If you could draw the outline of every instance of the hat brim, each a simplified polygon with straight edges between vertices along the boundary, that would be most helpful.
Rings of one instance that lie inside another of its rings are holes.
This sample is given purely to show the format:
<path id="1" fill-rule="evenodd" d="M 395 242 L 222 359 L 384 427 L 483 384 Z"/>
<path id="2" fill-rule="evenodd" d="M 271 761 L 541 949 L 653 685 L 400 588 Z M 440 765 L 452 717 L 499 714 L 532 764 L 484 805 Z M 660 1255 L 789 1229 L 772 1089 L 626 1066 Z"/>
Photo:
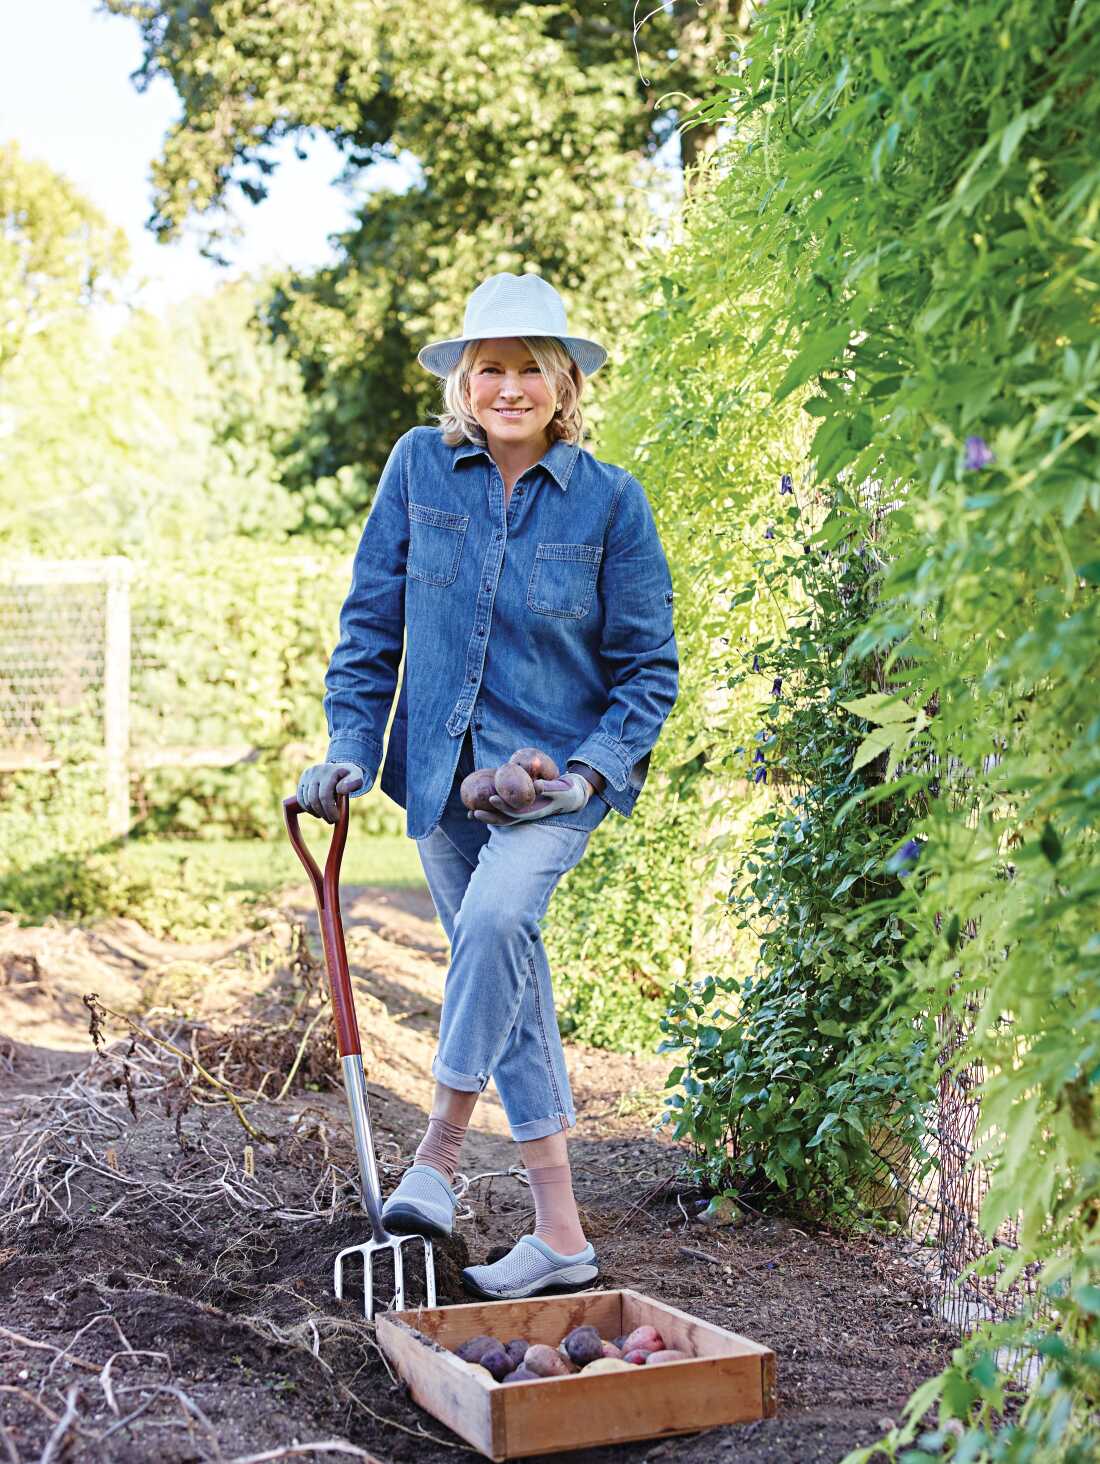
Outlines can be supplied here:
<path id="1" fill-rule="evenodd" d="M 416 354 L 419 364 L 437 376 L 444 377 L 456 366 L 466 345 L 474 340 L 495 339 L 495 335 L 474 335 L 429 343 Z M 559 341 L 586 377 L 592 375 L 606 362 L 608 352 L 598 343 L 584 338 L 569 336 L 552 336 Z M 508 333 L 518 337 L 524 334 L 543 337 L 547 333 L 542 330 L 523 331 L 513 330 Z"/>

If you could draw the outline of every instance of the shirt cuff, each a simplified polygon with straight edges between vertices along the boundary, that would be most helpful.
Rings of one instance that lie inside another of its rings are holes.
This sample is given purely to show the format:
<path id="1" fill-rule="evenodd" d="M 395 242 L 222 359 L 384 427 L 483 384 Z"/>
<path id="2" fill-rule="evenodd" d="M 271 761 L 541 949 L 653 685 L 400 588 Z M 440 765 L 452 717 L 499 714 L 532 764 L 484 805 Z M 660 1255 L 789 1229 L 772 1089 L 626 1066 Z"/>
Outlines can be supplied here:
<path id="1" fill-rule="evenodd" d="M 629 779 L 633 763 L 628 748 L 623 744 L 599 732 L 594 732 L 568 757 L 567 762 L 576 761 L 586 763 L 604 776 L 607 784 L 596 795 L 625 816 L 629 817 L 640 791 Z"/>
<path id="2" fill-rule="evenodd" d="M 376 778 L 379 764 L 381 760 L 381 751 L 372 743 L 350 735 L 335 734 L 330 741 L 325 760 L 329 762 L 349 761 L 361 768 L 364 774 L 364 786 L 348 796 L 352 798 L 361 796 L 370 790 Z"/>

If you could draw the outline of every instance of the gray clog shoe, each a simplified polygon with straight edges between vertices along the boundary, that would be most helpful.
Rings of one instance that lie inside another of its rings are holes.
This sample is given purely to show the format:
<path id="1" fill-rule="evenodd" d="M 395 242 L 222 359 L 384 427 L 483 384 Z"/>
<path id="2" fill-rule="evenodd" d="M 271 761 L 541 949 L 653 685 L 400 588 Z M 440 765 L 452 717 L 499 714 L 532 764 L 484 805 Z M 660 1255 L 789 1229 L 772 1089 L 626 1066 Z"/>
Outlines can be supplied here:
<path id="1" fill-rule="evenodd" d="M 398 1185 L 382 1207 L 382 1219 L 387 1231 L 396 1234 L 418 1234 L 439 1238 L 451 1237 L 457 1202 L 453 1190 L 442 1173 L 430 1165 L 415 1162 L 403 1175 Z"/>
<path id="2" fill-rule="evenodd" d="M 595 1250 L 589 1242 L 581 1252 L 566 1256 L 553 1250 L 537 1236 L 529 1234 L 521 1237 L 508 1254 L 493 1264 L 467 1267 L 462 1272 L 464 1288 L 469 1294 L 489 1300 L 521 1299 L 545 1291 L 575 1291 L 589 1288 L 600 1274 Z"/>

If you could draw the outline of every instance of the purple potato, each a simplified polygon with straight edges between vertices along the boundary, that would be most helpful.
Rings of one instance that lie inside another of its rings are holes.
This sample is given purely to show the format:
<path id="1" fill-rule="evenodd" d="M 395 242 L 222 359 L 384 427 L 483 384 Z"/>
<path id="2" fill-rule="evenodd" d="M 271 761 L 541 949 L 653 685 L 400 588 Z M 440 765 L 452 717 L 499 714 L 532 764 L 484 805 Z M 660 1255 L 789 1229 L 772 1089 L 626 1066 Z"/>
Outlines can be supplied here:
<path id="1" fill-rule="evenodd" d="M 538 1375 L 530 1371 L 524 1364 L 521 1364 L 501 1379 L 503 1383 L 523 1382 L 540 1380 Z"/>
<path id="2" fill-rule="evenodd" d="M 528 808 L 535 800 L 536 794 L 533 781 L 527 772 L 518 764 L 506 763 L 497 770 L 495 777 L 495 788 L 497 793 L 509 808 L 518 811 Z"/>
<path id="3" fill-rule="evenodd" d="M 516 1366 L 521 1365 L 530 1344 L 524 1338 L 515 1338 L 506 1343 L 505 1350 Z"/>
<path id="4" fill-rule="evenodd" d="M 460 797 L 465 807 L 469 810 L 495 811 L 489 797 L 495 792 L 495 769 L 478 769 L 468 775 L 463 781 L 460 788 Z"/>
<path id="5" fill-rule="evenodd" d="M 555 762 L 548 754 L 535 747 L 523 747 L 513 753 L 508 761 L 523 767 L 532 779 L 554 780 L 558 778 L 559 771 Z"/>
<path id="6" fill-rule="evenodd" d="M 516 1365 L 502 1346 L 498 1344 L 484 1352 L 478 1360 L 481 1366 L 485 1368 L 497 1381 L 501 1381 L 506 1375 L 515 1370 Z"/>
<path id="7" fill-rule="evenodd" d="M 468 1340 L 455 1349 L 457 1355 L 463 1360 L 469 1362 L 480 1363 L 483 1353 L 492 1348 L 498 1348 L 502 1345 L 494 1338 L 484 1335 L 480 1335 Z"/>
<path id="8" fill-rule="evenodd" d="M 563 1339 L 563 1345 L 567 1356 L 575 1365 L 581 1368 L 603 1356 L 603 1341 L 596 1329 L 590 1326 L 577 1327 Z"/>

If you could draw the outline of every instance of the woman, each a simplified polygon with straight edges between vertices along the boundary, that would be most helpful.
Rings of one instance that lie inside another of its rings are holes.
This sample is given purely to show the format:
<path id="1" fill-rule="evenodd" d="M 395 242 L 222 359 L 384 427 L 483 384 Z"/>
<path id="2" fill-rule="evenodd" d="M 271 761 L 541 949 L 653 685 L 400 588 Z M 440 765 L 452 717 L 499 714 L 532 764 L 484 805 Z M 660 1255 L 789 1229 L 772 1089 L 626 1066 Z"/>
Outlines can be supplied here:
<path id="1" fill-rule="evenodd" d="M 417 361 L 444 381 L 440 427 L 413 427 L 392 448 L 366 523 L 326 680 L 327 761 L 303 772 L 296 795 L 303 808 L 334 822 L 337 792 L 361 796 L 374 783 L 405 643 L 404 669 L 381 779 L 382 790 L 407 810 L 407 834 L 416 840 L 433 903 L 452 947 L 432 1072 L 437 1084 L 426 1134 L 382 1214 L 391 1232 L 451 1235 L 459 1149 L 479 1094 L 492 1076 L 525 1164 L 536 1211 L 536 1226 L 501 1261 L 464 1270 L 467 1290 L 493 1300 L 589 1286 L 598 1274 L 597 1255 L 582 1230 L 572 1190 L 565 1135 L 576 1120 L 539 925 L 558 880 L 581 859 L 592 831 L 611 808 L 628 817 L 645 781 L 651 752 L 678 692 L 670 573 L 643 488 L 629 472 L 598 460 L 582 447 L 582 384 L 607 358 L 598 343 L 568 335 L 563 300 L 539 275 L 502 273 L 487 278 L 468 299 L 462 336 L 424 346 Z M 474 768 L 497 767 L 525 745 L 549 753 L 563 775 L 536 783 L 536 801 L 521 814 L 494 798 L 495 812 L 468 814 L 459 797 L 460 782 Z"/>

